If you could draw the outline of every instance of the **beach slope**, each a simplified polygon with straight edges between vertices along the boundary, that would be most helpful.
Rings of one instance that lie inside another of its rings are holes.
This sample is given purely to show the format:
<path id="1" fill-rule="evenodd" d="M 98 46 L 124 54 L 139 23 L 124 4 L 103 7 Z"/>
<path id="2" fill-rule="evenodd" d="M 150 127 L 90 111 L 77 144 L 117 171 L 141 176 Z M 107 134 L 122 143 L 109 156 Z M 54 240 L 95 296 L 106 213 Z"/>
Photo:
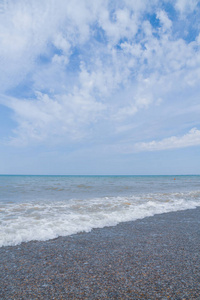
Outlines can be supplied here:
<path id="1" fill-rule="evenodd" d="M 163 214 L 132 222 L 122 223 L 116 226 L 93 230 L 89 233 L 81 233 L 66 237 L 62 237 L 44 242 L 34 241 L 11 247 L 4 247 L 0 248 L 1 263 L 0 268 L 0 299 L 200 299 L 200 208 Z"/>

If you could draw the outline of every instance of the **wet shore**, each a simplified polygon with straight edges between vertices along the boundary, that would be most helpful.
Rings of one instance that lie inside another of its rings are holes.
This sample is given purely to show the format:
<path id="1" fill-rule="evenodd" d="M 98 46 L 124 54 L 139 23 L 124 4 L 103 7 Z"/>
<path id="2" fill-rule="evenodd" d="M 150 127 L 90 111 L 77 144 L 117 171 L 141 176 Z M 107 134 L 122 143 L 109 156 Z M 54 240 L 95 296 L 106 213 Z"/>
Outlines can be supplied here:
<path id="1" fill-rule="evenodd" d="M 200 208 L 195 209 L 158 215 L 133 222 L 122 223 L 114 227 L 108 227 L 101 229 L 95 229 L 88 233 L 81 233 L 66 237 L 60 237 L 56 239 L 43 242 L 35 241 L 21 244 L 17 246 L 0 248 L 1 261 L 0 266 L 0 299 L 133 299 L 200 299 Z"/>

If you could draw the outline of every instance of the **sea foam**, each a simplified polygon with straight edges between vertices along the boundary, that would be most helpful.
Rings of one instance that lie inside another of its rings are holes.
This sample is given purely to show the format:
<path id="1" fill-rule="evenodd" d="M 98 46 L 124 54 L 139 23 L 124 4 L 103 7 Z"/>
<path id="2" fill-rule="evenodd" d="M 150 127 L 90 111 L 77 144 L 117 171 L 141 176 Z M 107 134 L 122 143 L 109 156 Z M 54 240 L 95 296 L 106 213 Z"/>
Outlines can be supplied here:
<path id="1" fill-rule="evenodd" d="M 121 222 L 132 221 L 159 214 L 176 211 L 189 209 L 193 209 L 200 206 L 200 191 L 189 191 L 191 192 L 173 193 L 156 193 L 118 197 L 106 197 L 87 199 L 76 199 L 57 201 L 35 201 L 19 203 L 5 203 L 0 206 L 1 219 L 0 246 L 16 245 L 22 242 L 27 242 L 33 240 L 38 240 L 42 241 L 55 238 L 59 236 L 65 236 L 81 232 L 88 232 L 95 228 L 102 228 L 106 226 L 114 226 Z"/>

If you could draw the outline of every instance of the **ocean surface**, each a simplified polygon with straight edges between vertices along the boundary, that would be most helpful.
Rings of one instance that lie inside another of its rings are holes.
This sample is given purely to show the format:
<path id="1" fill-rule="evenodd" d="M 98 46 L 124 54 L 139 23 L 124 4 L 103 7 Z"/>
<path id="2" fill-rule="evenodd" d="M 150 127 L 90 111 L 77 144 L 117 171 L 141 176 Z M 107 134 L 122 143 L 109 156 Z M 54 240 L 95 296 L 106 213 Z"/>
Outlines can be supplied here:
<path id="1" fill-rule="evenodd" d="M 55 238 L 59 236 L 65 236 L 84 231 L 89 232 L 93 228 L 101 228 L 107 226 L 114 226 L 121 222 L 132 221 L 157 214 L 188 209 L 193 209 L 200 206 L 200 176 L 22 176 L 0 175 L 0 246 L 16 245 L 25 242 L 33 240 L 46 240 Z"/>

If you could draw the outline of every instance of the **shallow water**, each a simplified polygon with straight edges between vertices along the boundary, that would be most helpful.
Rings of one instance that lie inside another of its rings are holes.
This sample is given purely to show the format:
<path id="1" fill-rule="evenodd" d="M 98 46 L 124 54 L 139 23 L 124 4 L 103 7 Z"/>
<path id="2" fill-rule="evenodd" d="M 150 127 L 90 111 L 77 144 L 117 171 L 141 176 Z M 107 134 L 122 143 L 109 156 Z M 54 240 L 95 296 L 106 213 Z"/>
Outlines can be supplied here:
<path id="1" fill-rule="evenodd" d="M 60 236 L 64 236 L 76 233 L 82 231 L 89 231 L 93 228 L 115 225 L 121 222 L 130 221 L 161 213 L 188 209 L 200 206 L 200 176 L 0 176 L 0 246 L 7 245 L 15 245 L 24 241 L 37 240 L 46 240 Z"/>

